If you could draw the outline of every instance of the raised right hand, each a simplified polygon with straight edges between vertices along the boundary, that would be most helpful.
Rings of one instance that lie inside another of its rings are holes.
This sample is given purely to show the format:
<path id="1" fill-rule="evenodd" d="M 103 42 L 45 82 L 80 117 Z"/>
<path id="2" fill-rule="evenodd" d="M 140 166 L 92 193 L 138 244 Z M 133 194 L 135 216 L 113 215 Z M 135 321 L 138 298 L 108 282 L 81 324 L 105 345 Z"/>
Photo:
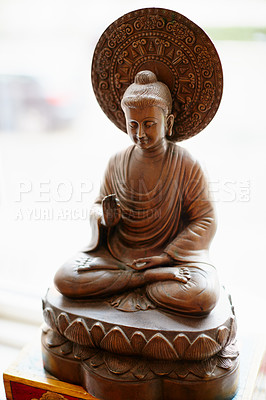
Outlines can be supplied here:
<path id="1" fill-rule="evenodd" d="M 115 194 L 111 194 L 107 196 L 102 200 L 103 218 L 103 224 L 108 227 L 112 227 L 118 224 L 119 221 L 122 215 L 121 208 L 120 204 L 118 199 L 117 199 Z"/>

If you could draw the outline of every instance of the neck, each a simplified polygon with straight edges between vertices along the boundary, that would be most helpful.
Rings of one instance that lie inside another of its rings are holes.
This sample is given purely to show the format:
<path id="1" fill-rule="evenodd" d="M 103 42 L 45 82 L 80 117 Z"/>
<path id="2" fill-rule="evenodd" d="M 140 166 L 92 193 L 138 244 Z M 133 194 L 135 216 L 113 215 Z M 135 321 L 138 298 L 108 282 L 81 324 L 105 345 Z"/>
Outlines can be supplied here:
<path id="1" fill-rule="evenodd" d="M 167 143 L 165 139 L 163 138 L 160 142 L 156 144 L 156 146 L 147 149 L 143 149 L 136 146 L 135 145 L 135 150 L 134 152 L 137 159 L 141 159 L 146 158 L 153 159 L 154 161 L 158 161 L 162 159 L 164 156 L 166 152 L 167 148 Z"/>

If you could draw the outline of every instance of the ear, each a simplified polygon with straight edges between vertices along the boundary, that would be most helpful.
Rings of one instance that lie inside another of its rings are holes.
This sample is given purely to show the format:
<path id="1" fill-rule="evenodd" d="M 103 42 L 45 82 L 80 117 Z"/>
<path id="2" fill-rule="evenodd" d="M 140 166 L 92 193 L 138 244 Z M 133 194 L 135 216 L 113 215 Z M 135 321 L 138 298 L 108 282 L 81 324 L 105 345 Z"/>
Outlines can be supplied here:
<path id="1" fill-rule="evenodd" d="M 166 135 L 168 136 L 172 136 L 173 132 L 174 119 L 174 115 L 172 114 L 170 114 L 167 118 L 166 122 L 167 130 Z"/>

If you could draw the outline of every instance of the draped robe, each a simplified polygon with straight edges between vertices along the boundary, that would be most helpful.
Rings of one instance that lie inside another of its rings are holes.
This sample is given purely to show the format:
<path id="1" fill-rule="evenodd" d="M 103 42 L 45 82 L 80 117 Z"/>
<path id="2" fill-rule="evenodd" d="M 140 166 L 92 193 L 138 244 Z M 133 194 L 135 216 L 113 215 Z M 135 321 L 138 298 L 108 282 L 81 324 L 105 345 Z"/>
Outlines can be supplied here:
<path id="1" fill-rule="evenodd" d="M 208 248 L 216 228 L 213 207 L 209 199 L 208 186 L 199 163 L 193 159 L 186 150 L 176 145 L 169 143 L 158 182 L 152 190 L 148 191 L 143 181 L 139 185 L 139 192 L 133 189 L 127 176 L 129 162 L 134 146 L 132 146 L 111 158 L 109 162 L 96 204 L 100 204 L 103 198 L 109 194 L 116 194 L 121 205 L 122 215 L 122 222 L 108 232 L 108 249 L 114 257 L 123 262 L 129 263 L 138 258 L 158 255 L 165 252 L 179 263 L 190 262 L 208 262 Z M 95 244 L 90 247 L 90 251 L 97 246 Z"/>
<path id="2" fill-rule="evenodd" d="M 208 262 L 208 248 L 216 229 L 213 207 L 209 199 L 208 186 L 199 163 L 193 159 L 185 149 L 172 143 L 168 143 L 161 171 L 157 182 L 152 190 L 147 190 L 143 181 L 139 183 L 139 190 L 134 189 L 132 183 L 128 178 L 128 166 L 135 146 L 132 146 L 112 157 L 109 161 L 99 195 L 95 203 L 96 209 L 100 206 L 104 197 L 110 194 L 115 194 L 121 204 L 122 218 L 116 226 L 107 230 L 107 238 L 103 241 L 101 237 L 102 231 L 100 220 L 100 215 L 93 211 L 91 215 L 91 222 L 93 230 L 92 242 L 86 250 L 96 259 L 100 255 L 100 262 L 103 262 L 102 271 L 90 271 L 80 276 L 74 271 L 70 272 L 70 266 L 65 267 L 64 277 L 71 285 L 71 291 L 58 290 L 71 297 L 91 297 L 101 295 L 106 296 L 134 289 L 133 283 L 135 271 L 126 266 L 139 258 L 159 255 L 165 252 L 174 260 L 173 268 L 185 266 L 190 270 L 191 278 L 186 284 L 176 281 L 167 280 L 146 285 L 145 290 L 149 300 L 154 304 L 173 310 L 193 314 L 208 313 L 214 306 L 218 298 L 218 281 L 215 268 Z M 130 307 L 124 297 L 118 296 L 113 303 L 119 308 L 128 311 Z M 76 284 L 78 294 L 73 292 Z M 60 285 L 57 278 L 57 288 Z"/>

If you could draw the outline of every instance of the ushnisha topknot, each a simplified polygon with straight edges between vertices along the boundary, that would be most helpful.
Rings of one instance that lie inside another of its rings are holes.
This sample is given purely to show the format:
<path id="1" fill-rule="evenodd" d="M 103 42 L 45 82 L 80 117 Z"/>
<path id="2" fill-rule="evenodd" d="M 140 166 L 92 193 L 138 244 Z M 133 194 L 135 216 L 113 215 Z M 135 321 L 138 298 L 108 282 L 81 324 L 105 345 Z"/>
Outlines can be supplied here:
<path id="1" fill-rule="evenodd" d="M 141 85 L 149 84 L 154 83 L 158 81 L 156 76 L 153 72 L 146 70 L 148 71 L 142 71 L 136 74 L 134 81 L 134 83 Z"/>
<path id="2" fill-rule="evenodd" d="M 170 115 L 172 108 L 172 99 L 170 91 L 168 87 L 163 83 L 158 81 L 156 75 L 150 71 L 147 70 L 138 72 L 135 77 L 134 83 L 129 86 L 126 90 L 124 94 L 121 102 L 121 106 L 124 111 L 126 107 L 131 108 L 142 107 L 157 106 L 161 108 L 166 116 Z"/>

